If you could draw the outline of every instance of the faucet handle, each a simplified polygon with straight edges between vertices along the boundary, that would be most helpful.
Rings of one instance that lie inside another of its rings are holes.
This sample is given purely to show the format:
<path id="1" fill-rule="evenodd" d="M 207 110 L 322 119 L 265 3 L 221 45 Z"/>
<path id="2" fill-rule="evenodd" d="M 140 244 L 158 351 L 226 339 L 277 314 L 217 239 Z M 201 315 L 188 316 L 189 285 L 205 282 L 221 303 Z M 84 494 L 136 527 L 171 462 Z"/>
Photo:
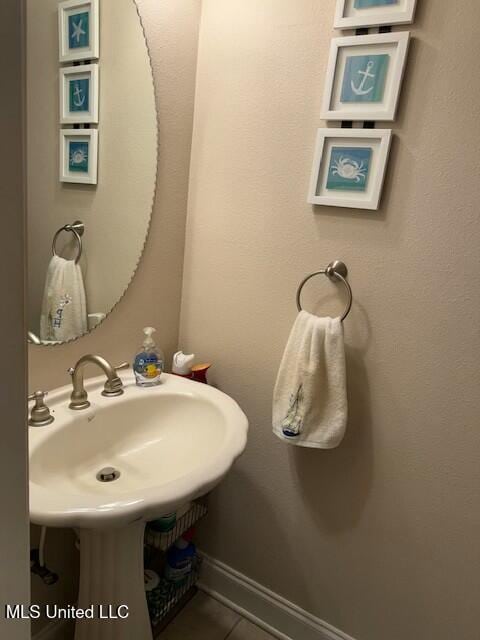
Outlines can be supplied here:
<path id="1" fill-rule="evenodd" d="M 54 420 L 54 418 L 51 414 L 49 409 L 45 404 L 45 398 L 48 394 L 47 392 L 39 390 L 28 396 L 28 401 L 34 401 L 35 404 L 31 411 L 30 417 L 28 422 L 29 426 L 38 427 L 50 425 Z"/>
<path id="2" fill-rule="evenodd" d="M 130 367 L 130 363 L 125 362 L 115 367 L 114 366 L 116 376 L 113 380 L 109 380 L 105 383 L 104 388 L 102 395 L 106 397 L 116 397 L 124 394 L 123 383 L 121 379 L 118 375 L 118 371 L 121 370 L 127 369 Z"/>
<path id="3" fill-rule="evenodd" d="M 37 391 L 36 391 L 32 394 L 28 396 L 28 401 L 43 401 L 48 394 L 48 392 L 39 390 Z"/>

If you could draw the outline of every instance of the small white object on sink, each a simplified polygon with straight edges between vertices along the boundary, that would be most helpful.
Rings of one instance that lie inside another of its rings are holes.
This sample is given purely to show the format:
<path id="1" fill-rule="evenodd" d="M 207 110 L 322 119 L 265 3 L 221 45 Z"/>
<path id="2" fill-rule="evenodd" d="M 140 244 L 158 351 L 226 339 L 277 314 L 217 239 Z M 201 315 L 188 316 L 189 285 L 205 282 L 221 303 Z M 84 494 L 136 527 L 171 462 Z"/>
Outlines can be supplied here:
<path id="1" fill-rule="evenodd" d="M 173 357 L 172 369 L 172 373 L 182 376 L 188 376 L 191 372 L 192 368 L 195 358 L 195 354 L 184 354 L 183 351 L 178 351 Z"/>

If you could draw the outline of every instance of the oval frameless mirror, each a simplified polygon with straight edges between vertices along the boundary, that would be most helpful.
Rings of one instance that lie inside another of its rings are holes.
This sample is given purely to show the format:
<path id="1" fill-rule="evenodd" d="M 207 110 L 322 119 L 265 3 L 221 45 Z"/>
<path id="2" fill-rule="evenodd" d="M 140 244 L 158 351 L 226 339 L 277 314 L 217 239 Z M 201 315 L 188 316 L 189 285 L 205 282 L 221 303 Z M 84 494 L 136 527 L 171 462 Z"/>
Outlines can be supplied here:
<path id="1" fill-rule="evenodd" d="M 135 0 L 27 0 L 27 204 L 28 226 L 28 327 L 30 342 L 51 345 L 73 340 L 87 333 L 104 320 L 126 291 L 137 269 L 148 234 L 157 174 L 157 116 L 151 62 Z"/>

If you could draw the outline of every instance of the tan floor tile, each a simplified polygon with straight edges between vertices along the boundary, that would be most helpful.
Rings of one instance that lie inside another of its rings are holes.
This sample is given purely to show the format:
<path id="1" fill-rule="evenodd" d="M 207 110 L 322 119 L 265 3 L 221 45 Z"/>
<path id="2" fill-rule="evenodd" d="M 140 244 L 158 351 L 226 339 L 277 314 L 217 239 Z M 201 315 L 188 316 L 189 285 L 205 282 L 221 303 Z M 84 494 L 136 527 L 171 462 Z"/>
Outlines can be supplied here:
<path id="1" fill-rule="evenodd" d="M 240 616 L 217 601 L 199 592 L 180 614 L 165 630 L 160 636 L 161 640 L 224 640 L 239 621 Z"/>
<path id="2" fill-rule="evenodd" d="M 230 635 L 228 636 L 228 640 L 275 640 L 273 636 L 246 620 L 242 620 L 234 629 Z"/>

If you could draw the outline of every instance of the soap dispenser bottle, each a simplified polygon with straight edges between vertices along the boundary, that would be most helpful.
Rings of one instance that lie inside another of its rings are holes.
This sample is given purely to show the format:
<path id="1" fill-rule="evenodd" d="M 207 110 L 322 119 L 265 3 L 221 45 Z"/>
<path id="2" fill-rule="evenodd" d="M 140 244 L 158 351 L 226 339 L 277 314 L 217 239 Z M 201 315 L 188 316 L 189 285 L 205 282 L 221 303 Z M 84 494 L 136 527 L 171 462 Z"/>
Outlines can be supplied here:
<path id="1" fill-rule="evenodd" d="M 137 385 L 143 387 L 151 387 L 160 384 L 161 380 L 161 375 L 164 370 L 164 365 L 165 359 L 162 351 L 156 345 L 152 335 L 157 331 L 152 327 L 145 327 L 144 332 L 145 336 L 142 348 L 139 351 L 135 358 L 134 365 L 134 369 Z"/>

